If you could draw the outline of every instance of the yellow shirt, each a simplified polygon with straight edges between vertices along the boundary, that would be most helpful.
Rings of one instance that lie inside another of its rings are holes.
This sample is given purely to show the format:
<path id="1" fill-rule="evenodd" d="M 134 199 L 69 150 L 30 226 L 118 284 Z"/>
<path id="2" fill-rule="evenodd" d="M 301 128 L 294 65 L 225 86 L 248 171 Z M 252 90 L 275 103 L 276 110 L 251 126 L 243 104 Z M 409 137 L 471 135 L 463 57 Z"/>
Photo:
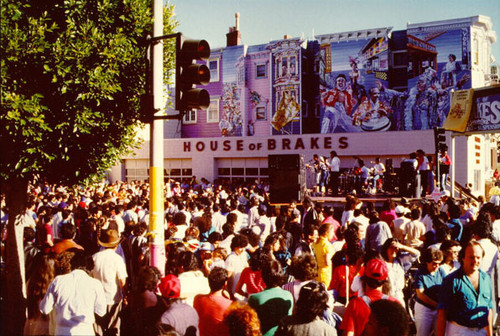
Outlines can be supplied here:
<path id="1" fill-rule="evenodd" d="M 318 272 L 317 281 L 322 282 L 327 287 L 325 288 L 329 288 L 332 276 L 332 265 L 326 265 L 326 255 L 332 256 L 334 252 L 334 249 L 332 245 L 328 240 L 328 239 L 324 237 L 320 237 L 317 243 L 313 244 L 313 248 L 316 258 L 318 266 Z"/>

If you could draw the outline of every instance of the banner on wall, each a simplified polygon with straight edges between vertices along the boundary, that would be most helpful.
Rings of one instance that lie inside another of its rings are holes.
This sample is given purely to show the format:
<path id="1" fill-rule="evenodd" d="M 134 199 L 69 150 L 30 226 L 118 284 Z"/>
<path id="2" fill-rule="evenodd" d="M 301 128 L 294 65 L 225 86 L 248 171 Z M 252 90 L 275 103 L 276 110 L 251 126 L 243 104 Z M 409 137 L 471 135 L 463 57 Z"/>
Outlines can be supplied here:
<path id="1" fill-rule="evenodd" d="M 469 89 L 465 90 L 461 90 L 453 92 L 452 96 L 452 100 L 450 110 L 446 119 L 443 124 L 443 127 L 448 130 L 459 132 L 464 132 L 466 129 L 472 107 L 473 101 L 473 89 Z"/>
<path id="2" fill-rule="evenodd" d="M 479 91 L 475 91 L 474 98 L 471 104 L 473 106 L 466 129 L 467 132 L 500 132 L 500 86 L 492 87 Z"/>

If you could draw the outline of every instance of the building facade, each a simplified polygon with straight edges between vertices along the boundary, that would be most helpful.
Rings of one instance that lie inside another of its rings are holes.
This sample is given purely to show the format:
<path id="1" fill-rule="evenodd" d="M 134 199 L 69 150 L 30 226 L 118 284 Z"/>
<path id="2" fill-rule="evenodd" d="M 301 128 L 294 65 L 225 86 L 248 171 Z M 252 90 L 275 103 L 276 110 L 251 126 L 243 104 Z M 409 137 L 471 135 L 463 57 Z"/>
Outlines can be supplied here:
<path id="1" fill-rule="evenodd" d="M 195 110 L 188 112 L 179 124 L 166 126 L 164 151 L 165 178 L 183 179 L 193 176 L 204 177 L 210 180 L 223 179 L 233 182 L 268 179 L 267 154 L 304 154 L 306 161 L 312 160 L 313 153 L 328 156 L 331 150 L 337 151 L 344 169 L 353 168 L 357 156 L 369 163 L 378 157 L 398 168 L 400 162 L 416 149 L 421 149 L 430 154 L 434 153 L 433 128 L 442 126 L 450 109 L 451 93 L 456 90 L 490 86 L 491 44 L 497 40 L 490 19 L 484 15 L 465 18 L 407 25 L 407 30 L 393 31 L 392 27 L 387 27 L 315 36 L 311 39 L 288 38 L 254 46 L 240 45 L 235 38 L 227 47 L 213 50 L 207 64 L 211 72 L 211 82 L 205 87 L 212 97 L 208 110 Z M 475 193 L 482 194 L 490 170 L 496 168 L 497 160 L 490 149 L 497 144 L 492 135 L 455 136 L 454 146 L 456 179 L 461 184 L 472 183 Z M 124 159 L 122 166 L 112 172 L 111 179 L 147 179 L 149 145 L 147 141 L 133 156 Z"/>

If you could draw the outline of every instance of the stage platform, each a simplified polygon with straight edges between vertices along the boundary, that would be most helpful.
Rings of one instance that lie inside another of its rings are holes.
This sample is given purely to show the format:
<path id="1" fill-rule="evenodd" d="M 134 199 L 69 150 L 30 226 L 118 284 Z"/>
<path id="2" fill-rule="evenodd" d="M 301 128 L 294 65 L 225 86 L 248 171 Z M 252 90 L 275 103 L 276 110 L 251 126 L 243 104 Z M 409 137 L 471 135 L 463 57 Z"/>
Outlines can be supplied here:
<path id="1" fill-rule="evenodd" d="M 390 198 L 396 203 L 400 202 L 402 197 L 398 195 L 393 195 L 377 194 L 379 195 L 367 196 L 359 196 L 358 199 L 364 203 L 374 203 L 375 207 L 381 207 L 386 200 Z M 313 202 L 335 207 L 343 207 L 345 204 L 346 196 L 309 196 Z M 410 204 L 417 203 L 422 200 L 419 198 L 406 198 Z"/>

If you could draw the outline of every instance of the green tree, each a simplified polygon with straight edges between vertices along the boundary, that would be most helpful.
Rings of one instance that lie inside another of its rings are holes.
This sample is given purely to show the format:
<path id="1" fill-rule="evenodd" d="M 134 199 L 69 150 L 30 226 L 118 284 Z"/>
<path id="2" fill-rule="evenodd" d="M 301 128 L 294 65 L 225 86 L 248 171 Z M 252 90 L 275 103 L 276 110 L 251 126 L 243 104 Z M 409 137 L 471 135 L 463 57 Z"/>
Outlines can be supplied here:
<path id="1" fill-rule="evenodd" d="M 2 302 L 2 327 L 6 326 L 5 335 L 22 334 L 25 306 L 23 301 L 24 275 L 22 244 L 22 227 L 19 214 L 23 213 L 28 184 L 36 179 L 73 185 L 101 175 L 138 144 L 135 136 L 140 116 L 140 98 L 145 88 L 145 72 L 146 38 L 152 31 L 152 0 L 1 0 L 1 55 L 0 172 L 0 187 L 5 194 L 9 213 L 7 252 L 6 302 Z M 177 24 L 173 16 L 173 6 L 167 4 L 164 8 L 165 34 L 172 33 Z M 165 50 L 165 78 L 173 66 L 174 44 L 167 42 Z"/>

